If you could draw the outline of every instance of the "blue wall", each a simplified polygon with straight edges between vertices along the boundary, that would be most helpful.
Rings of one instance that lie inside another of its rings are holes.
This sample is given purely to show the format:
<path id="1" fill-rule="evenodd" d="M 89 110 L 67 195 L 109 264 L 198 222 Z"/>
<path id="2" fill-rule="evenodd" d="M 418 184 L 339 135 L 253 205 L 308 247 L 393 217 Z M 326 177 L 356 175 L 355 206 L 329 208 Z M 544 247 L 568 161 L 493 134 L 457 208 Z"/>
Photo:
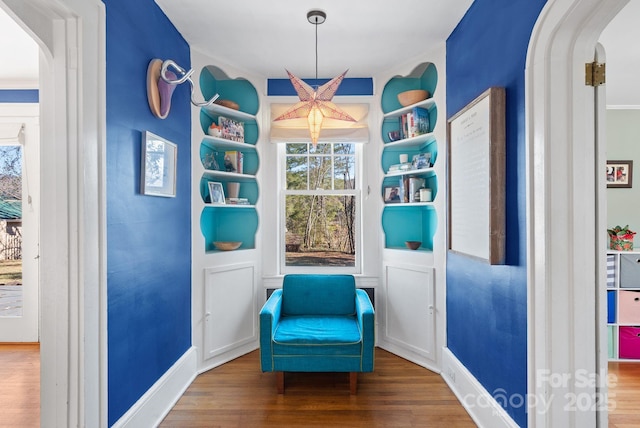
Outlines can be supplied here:
<path id="1" fill-rule="evenodd" d="M 506 87 L 506 119 L 507 144 L 506 193 L 506 266 L 494 266 L 451 253 L 447 255 L 447 325 L 448 347 L 489 392 L 501 402 L 510 416 L 521 426 L 527 426 L 526 408 L 518 399 L 527 397 L 527 292 L 526 269 L 525 142 L 525 106 L 524 69 L 530 34 L 545 0 L 476 0 L 447 41 L 447 118 L 451 117 L 490 86 Z"/>
<path id="2" fill-rule="evenodd" d="M 190 53 L 188 45 L 153 0 L 103 0 L 106 6 L 107 116 L 107 250 L 108 338 L 108 425 L 117 421 L 191 346 L 191 137 L 189 85 L 182 85 L 175 90 L 169 118 L 162 120 L 154 117 L 148 106 L 146 90 L 146 72 L 149 61 L 154 58 L 172 59 L 185 68 L 190 67 Z M 177 195 L 174 199 L 140 195 L 141 134 L 145 129 L 178 144 Z"/>

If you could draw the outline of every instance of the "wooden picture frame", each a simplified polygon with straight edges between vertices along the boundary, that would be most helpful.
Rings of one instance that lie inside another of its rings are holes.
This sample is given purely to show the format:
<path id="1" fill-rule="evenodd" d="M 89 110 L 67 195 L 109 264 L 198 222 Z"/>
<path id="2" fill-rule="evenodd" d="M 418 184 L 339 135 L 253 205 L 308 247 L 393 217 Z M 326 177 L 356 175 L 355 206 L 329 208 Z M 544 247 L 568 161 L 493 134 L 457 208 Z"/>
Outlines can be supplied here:
<path id="1" fill-rule="evenodd" d="M 177 145 L 167 140 L 148 131 L 143 131 L 142 136 L 141 159 L 141 193 L 145 195 L 167 197 L 176 197 L 177 160 Z"/>
<path id="2" fill-rule="evenodd" d="M 506 151 L 505 88 L 493 87 L 485 91 L 447 121 L 448 135 L 448 251 L 467 255 L 487 262 L 492 265 L 505 263 L 505 181 Z"/>
<path id="3" fill-rule="evenodd" d="M 398 186 L 388 186 L 384 187 L 384 193 L 383 197 L 385 203 L 400 203 L 402 202 L 400 192 L 400 187 Z"/>
<path id="4" fill-rule="evenodd" d="M 632 188 L 633 160 L 607 160 L 606 171 L 606 176 L 607 188 Z"/>

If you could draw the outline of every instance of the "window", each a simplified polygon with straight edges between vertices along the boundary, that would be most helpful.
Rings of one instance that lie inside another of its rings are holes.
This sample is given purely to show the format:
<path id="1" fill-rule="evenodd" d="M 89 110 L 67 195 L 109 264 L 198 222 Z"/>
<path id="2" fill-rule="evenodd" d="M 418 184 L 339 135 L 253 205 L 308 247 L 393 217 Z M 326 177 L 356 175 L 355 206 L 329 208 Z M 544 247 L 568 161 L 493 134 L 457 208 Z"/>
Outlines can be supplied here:
<path id="1" fill-rule="evenodd" d="M 315 149 L 310 143 L 286 143 L 284 151 L 283 207 L 284 223 L 281 249 L 284 253 L 283 262 L 283 271 L 290 272 L 303 269 L 308 272 L 310 268 L 332 268 L 332 272 L 358 273 L 360 267 L 359 254 L 359 198 L 360 192 L 359 177 L 356 176 L 359 145 L 352 143 L 319 143 Z"/>

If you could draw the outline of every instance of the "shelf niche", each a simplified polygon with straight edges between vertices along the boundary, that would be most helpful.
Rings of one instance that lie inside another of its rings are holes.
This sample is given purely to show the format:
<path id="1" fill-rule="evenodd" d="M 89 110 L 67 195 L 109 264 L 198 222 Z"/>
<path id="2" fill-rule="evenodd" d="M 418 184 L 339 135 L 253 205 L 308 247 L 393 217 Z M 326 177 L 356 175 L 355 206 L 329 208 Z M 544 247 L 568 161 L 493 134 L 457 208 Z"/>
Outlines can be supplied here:
<path id="1" fill-rule="evenodd" d="M 386 203 L 382 215 L 382 227 L 385 234 L 385 248 L 410 250 L 406 248 L 405 241 L 421 241 L 422 245 L 417 251 L 433 251 L 433 241 L 438 221 L 437 213 L 433 202 L 438 195 L 438 178 L 433 166 L 437 163 L 438 153 L 438 143 L 433 133 L 438 117 L 437 106 L 433 98 L 437 85 L 437 70 L 433 63 L 421 63 L 408 76 L 394 76 L 385 84 L 381 97 L 381 109 L 383 113 L 383 119 L 381 127 L 381 137 L 384 145 L 381 157 L 381 167 L 384 173 L 381 189 L 382 198 L 386 187 L 398 186 L 403 177 L 416 177 L 425 179 L 425 187 L 430 188 L 432 194 L 431 201 L 414 203 Z M 400 117 L 412 111 L 416 107 L 428 110 L 429 124 L 428 132 L 411 138 L 392 141 L 388 133 L 398 131 L 400 127 Z M 414 156 L 428 153 L 430 157 L 430 166 L 422 169 L 389 172 L 389 167 L 400 163 L 399 154 L 407 154 L 410 163 Z M 425 89 L 429 94 L 429 98 L 409 106 L 402 106 L 396 96 L 403 91 Z"/>
<path id="2" fill-rule="evenodd" d="M 201 197 L 204 205 L 200 221 L 200 228 L 205 240 L 205 253 L 219 252 L 213 244 L 217 241 L 229 241 L 242 242 L 239 250 L 255 248 L 256 235 L 258 227 L 258 215 L 255 206 L 259 198 L 259 188 L 256 177 L 259 167 L 259 157 L 255 146 L 259 138 L 259 126 L 256 118 L 259 108 L 259 97 L 255 88 L 248 80 L 241 78 L 231 79 L 219 68 L 210 64 L 202 69 L 199 82 L 203 98 L 208 99 L 216 94 L 220 95 L 219 100 L 227 100 L 235 102 L 239 106 L 238 111 L 215 103 L 200 109 L 200 122 L 203 134 L 199 156 L 205 170 L 198 184 Z M 228 184 L 232 182 L 240 182 L 239 197 L 248 199 L 250 205 L 210 204 L 208 182 L 221 182 L 226 196 L 229 197 Z M 220 115 L 244 123 L 244 143 L 207 135 L 211 123 L 219 124 Z M 224 157 L 226 151 L 237 151 L 243 153 L 243 174 L 224 171 Z M 212 158 L 217 162 L 217 170 L 213 164 Z"/>

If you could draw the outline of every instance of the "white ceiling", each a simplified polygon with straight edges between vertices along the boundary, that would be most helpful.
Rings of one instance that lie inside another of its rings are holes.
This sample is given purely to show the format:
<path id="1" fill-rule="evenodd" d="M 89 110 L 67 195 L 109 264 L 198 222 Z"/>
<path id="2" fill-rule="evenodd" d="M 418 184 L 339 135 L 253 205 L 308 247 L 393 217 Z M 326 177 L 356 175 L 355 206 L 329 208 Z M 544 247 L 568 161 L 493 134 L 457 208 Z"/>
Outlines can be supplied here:
<path id="1" fill-rule="evenodd" d="M 429 50 L 429 44 L 445 41 L 473 1 L 471 0 L 292 0 L 266 1 L 262 0 L 238 0 L 213 3 L 209 0 L 155 0 L 191 46 L 258 76 L 269 78 L 287 77 L 285 69 L 302 78 L 315 77 L 315 26 L 307 21 L 307 13 L 313 9 L 320 9 L 328 15 L 326 21 L 318 26 L 318 76 L 328 78 L 333 77 L 349 69 L 347 77 L 370 77 L 391 69 L 396 64 L 408 61 Z"/>
<path id="2" fill-rule="evenodd" d="M 306 78 L 315 76 L 315 27 L 306 20 L 307 11 L 320 8 L 328 14 L 326 22 L 318 26 L 319 77 L 334 77 L 349 68 L 348 77 L 370 77 L 393 68 L 394 64 L 410 60 L 429 48 L 430 43 L 440 42 L 446 39 L 473 0 L 321 0 L 280 0 L 276 2 L 253 0 L 238 0 L 213 3 L 209 0 L 156 0 L 190 45 L 243 70 L 265 77 L 286 77 L 285 67 L 298 76 Z M 607 104 L 615 106 L 640 106 L 640 85 L 636 79 L 640 65 L 640 27 L 637 23 L 640 16 L 640 1 L 632 0 L 604 31 L 600 40 L 607 52 Z M 5 12 L 0 10 L 0 88 L 36 88 L 38 79 L 38 46 Z"/>

